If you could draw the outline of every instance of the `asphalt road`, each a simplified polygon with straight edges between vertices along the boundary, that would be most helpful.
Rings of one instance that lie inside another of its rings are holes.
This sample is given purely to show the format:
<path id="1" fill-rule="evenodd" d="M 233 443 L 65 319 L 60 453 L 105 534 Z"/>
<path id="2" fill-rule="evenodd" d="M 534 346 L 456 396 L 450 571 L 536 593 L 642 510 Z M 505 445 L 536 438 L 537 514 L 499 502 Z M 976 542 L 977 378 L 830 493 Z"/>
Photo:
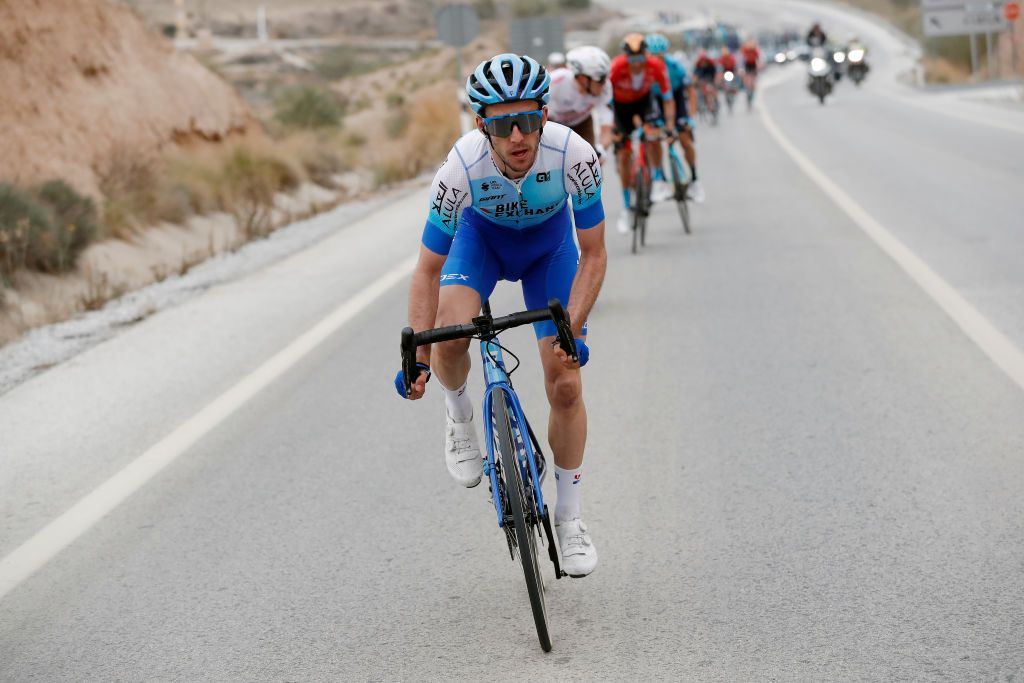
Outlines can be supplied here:
<path id="1" fill-rule="evenodd" d="M 457 489 L 442 466 L 442 401 L 403 404 L 390 386 L 405 309 L 405 279 L 375 299 L 253 398 L 227 414 L 150 480 L 0 598 L 0 680 L 393 680 L 397 679 L 1020 680 L 1024 675 L 1024 391 L 782 151 L 758 113 L 740 113 L 698 133 L 707 204 L 694 208 L 695 234 L 684 236 L 672 205 L 657 206 L 646 251 L 631 257 L 626 239 L 609 231 L 610 269 L 591 323 L 592 363 L 584 370 L 590 425 L 583 507 L 602 561 L 587 579 L 549 581 L 548 605 L 555 647 L 548 655 L 538 648 L 520 571 L 509 559 L 484 489 Z M 318 320 L 414 253 L 426 203 L 423 189 L 310 250 L 153 317 L 0 398 L 0 561 Z M 901 102 L 880 81 L 841 89 L 825 108 L 803 90 L 801 74 L 782 73 L 763 99 L 779 130 L 822 171 L 947 281 L 1018 347 L 1024 347 L 1021 184 L 1024 136 Z M 502 337 L 524 360 L 515 378 L 529 415 L 543 434 L 546 410 L 530 331 Z M 507 285 L 493 299 L 496 312 L 520 308 L 518 287 Z M 609 177 L 605 204 L 613 219 L 621 198 Z"/>

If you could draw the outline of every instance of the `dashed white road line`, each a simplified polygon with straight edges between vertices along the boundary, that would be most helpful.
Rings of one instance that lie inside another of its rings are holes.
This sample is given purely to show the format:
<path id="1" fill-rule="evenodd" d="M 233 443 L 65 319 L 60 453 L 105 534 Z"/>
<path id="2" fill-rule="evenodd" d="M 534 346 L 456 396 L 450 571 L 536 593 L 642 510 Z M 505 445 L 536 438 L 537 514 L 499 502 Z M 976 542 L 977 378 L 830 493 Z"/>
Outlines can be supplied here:
<path id="1" fill-rule="evenodd" d="M 1024 353 L 959 293 L 819 169 L 786 137 L 775 123 L 762 99 L 757 106 L 763 122 L 769 133 L 786 153 L 817 186 L 880 248 L 900 266 L 953 320 L 972 341 L 1023 390 L 1024 388 Z"/>
<path id="2" fill-rule="evenodd" d="M 319 322 L 234 385 L 34 535 L 0 561 L 0 599 L 33 574 L 201 439 L 378 299 L 410 274 L 416 261 L 415 255 L 395 267 L 339 306 Z"/>

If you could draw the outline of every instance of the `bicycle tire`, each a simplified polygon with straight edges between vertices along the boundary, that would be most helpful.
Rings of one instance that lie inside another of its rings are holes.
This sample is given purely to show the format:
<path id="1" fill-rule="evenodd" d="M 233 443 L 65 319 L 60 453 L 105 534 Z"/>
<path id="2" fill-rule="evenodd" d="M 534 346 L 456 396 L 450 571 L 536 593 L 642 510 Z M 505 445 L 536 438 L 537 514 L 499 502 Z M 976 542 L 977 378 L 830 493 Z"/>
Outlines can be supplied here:
<path id="1" fill-rule="evenodd" d="M 631 253 L 635 254 L 638 253 L 640 241 L 640 235 L 644 219 L 644 207 L 642 203 L 643 177 L 642 170 L 638 169 L 634 176 L 633 198 L 634 202 L 633 212 L 632 241 L 632 246 Z"/>
<path id="2" fill-rule="evenodd" d="M 650 186 L 648 173 L 643 169 L 638 172 L 636 181 L 637 207 L 639 242 L 640 246 L 644 247 L 646 243 L 646 227 L 647 219 L 651 209 L 650 196 Z"/>
<path id="3" fill-rule="evenodd" d="M 681 176 L 682 174 L 679 165 L 679 159 L 674 151 L 670 153 L 670 166 L 672 170 L 673 182 L 675 193 L 675 198 L 682 222 L 684 230 L 686 234 L 691 234 L 690 219 L 688 207 L 686 199 L 688 189 L 688 185 L 682 182 Z"/>
<path id="4" fill-rule="evenodd" d="M 537 560 L 537 550 L 533 532 L 533 524 L 527 518 L 527 510 L 530 506 L 525 501 L 526 489 L 522 481 L 518 460 L 513 444 L 506 397 L 503 391 L 495 391 L 492 400 L 492 413 L 499 418 L 494 420 L 502 473 L 505 480 L 506 503 L 511 514 L 516 540 L 516 550 L 522 566 L 539 642 L 544 652 L 549 652 L 552 646 L 547 620 L 543 581 Z"/>

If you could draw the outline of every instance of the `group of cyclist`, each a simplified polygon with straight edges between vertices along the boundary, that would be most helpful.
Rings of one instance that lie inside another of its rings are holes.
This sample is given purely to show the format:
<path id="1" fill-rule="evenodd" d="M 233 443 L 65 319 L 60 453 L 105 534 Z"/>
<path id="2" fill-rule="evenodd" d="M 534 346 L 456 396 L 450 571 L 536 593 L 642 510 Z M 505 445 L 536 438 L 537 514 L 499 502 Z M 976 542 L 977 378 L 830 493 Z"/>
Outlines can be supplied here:
<path id="1" fill-rule="evenodd" d="M 548 60 L 549 65 L 556 66 L 551 72 L 551 99 L 548 109 L 551 120 L 567 125 L 596 147 L 600 157 L 604 155 L 611 141 L 615 141 L 617 170 L 620 178 L 628 178 L 631 160 L 628 148 L 624 143 L 639 125 L 649 129 L 647 152 L 653 179 L 651 197 L 653 201 L 663 201 L 674 195 L 663 169 L 662 139 L 678 138 L 691 171 L 689 198 L 698 203 L 705 201 L 705 192 L 699 178 L 695 143 L 696 117 L 698 106 L 717 107 L 717 93 L 723 86 L 723 75 L 728 72 L 738 73 L 740 62 L 743 67 L 743 84 L 752 97 L 762 60 L 761 52 L 752 40 L 741 45 L 739 61 L 726 47 L 715 59 L 703 48 L 694 60 L 692 73 L 679 58 L 669 53 L 670 42 L 664 35 L 631 33 L 623 38 L 620 54 L 612 59 L 600 48 L 589 46 L 572 49 L 567 54 L 553 53 Z M 628 233 L 633 223 L 630 192 L 623 182 L 624 209 L 619 216 L 616 227 L 620 233 Z"/>
<path id="2" fill-rule="evenodd" d="M 596 46 L 579 47 L 564 54 L 564 64 L 549 70 L 527 55 L 500 54 L 479 64 L 466 81 L 466 94 L 476 117 L 476 128 L 458 140 L 432 181 L 430 206 L 409 293 L 409 324 L 415 331 L 466 323 L 475 318 L 499 280 L 521 281 L 526 307 L 538 310 L 554 297 L 566 305 L 579 356 L 573 360 L 558 346 L 552 322 L 534 324 L 550 409 L 548 436 L 554 458 L 557 495 L 554 518 L 563 567 L 571 577 L 587 576 L 597 565 L 597 552 L 581 514 L 580 494 L 587 423 L 580 370 L 589 360 L 587 319 L 600 291 L 608 259 L 604 244 L 605 216 L 601 197 L 604 156 L 614 147 L 620 177 L 628 177 L 630 157 L 624 143 L 639 125 L 649 130 L 647 153 L 653 176 L 652 199 L 666 199 L 673 194 L 662 170 L 662 140 L 678 137 L 692 172 L 690 191 L 694 201 L 703 201 L 694 143 L 696 98 L 694 80 L 682 62 L 667 54 L 669 43 L 663 35 L 626 35 L 615 59 Z M 415 377 L 400 371 L 393 382 L 402 398 L 421 399 L 431 376 L 436 375 L 446 406 L 445 463 L 456 482 L 470 488 L 480 483 L 484 467 L 466 381 L 471 365 L 468 339 L 419 347 Z M 631 226 L 629 193 L 624 191 L 625 210 L 619 219 L 619 231 L 628 232 Z"/>

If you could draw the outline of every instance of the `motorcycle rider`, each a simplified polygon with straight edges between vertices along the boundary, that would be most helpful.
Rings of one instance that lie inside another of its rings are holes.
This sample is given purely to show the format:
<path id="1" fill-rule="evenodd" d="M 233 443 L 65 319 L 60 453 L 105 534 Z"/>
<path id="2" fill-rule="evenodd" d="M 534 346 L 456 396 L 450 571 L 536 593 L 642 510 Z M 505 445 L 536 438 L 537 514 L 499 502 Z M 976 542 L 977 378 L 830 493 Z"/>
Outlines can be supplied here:
<path id="1" fill-rule="evenodd" d="M 808 46 L 812 48 L 823 47 L 827 44 L 827 35 L 822 28 L 819 22 L 815 22 L 807 35 L 806 39 Z"/>

